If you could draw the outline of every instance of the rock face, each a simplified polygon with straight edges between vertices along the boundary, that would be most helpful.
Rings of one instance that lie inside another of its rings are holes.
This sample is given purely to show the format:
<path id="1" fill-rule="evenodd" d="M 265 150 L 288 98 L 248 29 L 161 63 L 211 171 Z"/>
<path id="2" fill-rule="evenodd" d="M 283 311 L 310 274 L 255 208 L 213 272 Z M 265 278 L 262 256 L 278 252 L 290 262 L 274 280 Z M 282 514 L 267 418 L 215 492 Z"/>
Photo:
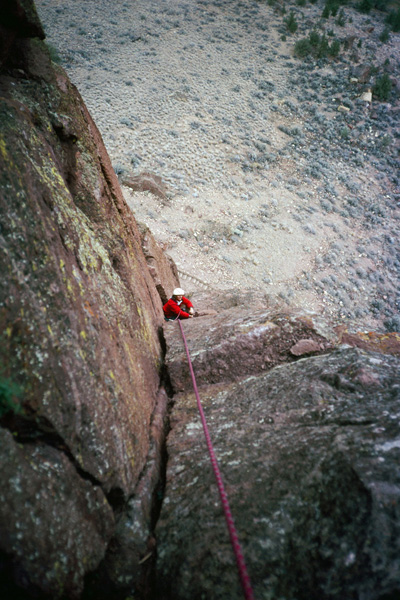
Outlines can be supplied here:
<path id="1" fill-rule="evenodd" d="M 172 259 L 162 251 L 148 227 L 143 224 L 139 224 L 141 235 L 142 249 L 145 256 L 149 271 L 152 276 L 155 286 L 164 305 L 170 297 L 174 288 L 179 287 L 179 278 L 176 266 Z"/>
<path id="2" fill-rule="evenodd" d="M 183 325 L 189 336 L 192 360 L 198 385 L 228 382 L 258 373 L 277 365 L 294 359 L 298 352 L 305 354 L 325 352 L 334 345 L 328 336 L 334 337 L 334 332 L 321 329 L 317 319 L 300 311 L 290 313 L 267 309 L 256 309 L 240 306 L 224 310 L 216 316 L 204 317 L 187 322 Z M 187 389 L 190 384 L 190 374 L 180 337 L 180 333 L 175 323 L 171 322 L 165 325 L 165 336 L 167 344 L 167 364 L 172 386 L 175 392 Z"/>
<path id="3" fill-rule="evenodd" d="M 85 571 L 95 569 L 104 555 L 107 545 L 113 534 L 114 524 L 113 512 L 101 488 L 84 479 L 66 455 L 50 445 L 39 441 L 34 444 L 18 444 L 10 431 L 0 428 L 2 466 L 1 517 L 1 545 L 5 553 L 1 562 L 2 570 L 11 569 L 18 584 L 36 597 L 60 597 L 62 591 L 69 597 L 79 597 Z M 2 598 L 15 598 L 15 589 L 10 581 L 5 581 L 7 573 L 3 572 Z"/>
<path id="4" fill-rule="evenodd" d="M 95 571 L 101 561 L 102 580 L 133 590 L 138 585 L 139 561 L 146 554 L 152 508 L 151 503 L 159 475 L 160 455 L 155 452 L 163 433 L 167 397 L 159 388 L 163 357 L 159 331 L 163 320 L 162 303 L 142 252 L 140 231 L 124 199 L 98 131 L 78 93 L 62 69 L 51 62 L 41 26 L 31 0 L 8 0 L 1 11 L 0 146 L 0 268 L 2 284 L 0 294 L 0 346 L 1 438 L 0 591 L 21 588 L 41 598 L 78 598 L 83 590 L 85 573 Z M 124 567 L 120 522 L 132 518 L 132 507 L 141 487 L 141 505 L 134 515 L 141 528 L 131 546 L 129 578 L 113 581 Z M 164 264 L 159 274 L 160 284 L 168 287 L 175 274 Z"/>
<path id="5" fill-rule="evenodd" d="M 400 511 L 399 439 L 400 359 L 396 357 L 343 347 L 323 355 L 306 358 L 263 372 L 228 383 L 223 373 L 220 383 L 214 378 L 209 386 L 204 379 L 200 394 L 257 600 L 363 599 L 368 600 L 394 599 L 400 597 Z M 210 463 L 194 396 L 189 387 L 175 397 L 168 444 L 167 486 L 160 520 L 157 524 L 159 584 L 158 598 L 163 600 L 238 599 L 243 597 Z"/>

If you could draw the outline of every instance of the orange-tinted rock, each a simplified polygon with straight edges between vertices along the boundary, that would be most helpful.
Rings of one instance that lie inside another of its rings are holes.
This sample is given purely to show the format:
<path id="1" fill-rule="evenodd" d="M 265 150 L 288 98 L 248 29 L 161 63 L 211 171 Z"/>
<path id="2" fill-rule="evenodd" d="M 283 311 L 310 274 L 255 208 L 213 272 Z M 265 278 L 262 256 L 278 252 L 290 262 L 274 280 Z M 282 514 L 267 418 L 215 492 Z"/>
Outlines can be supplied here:
<path id="1" fill-rule="evenodd" d="M 340 342 L 354 347 L 358 347 L 367 350 L 396 355 L 400 357 L 400 333 L 396 332 L 382 333 L 372 331 L 370 332 L 359 332 L 351 333 L 342 328 L 338 328 L 338 334 Z"/>

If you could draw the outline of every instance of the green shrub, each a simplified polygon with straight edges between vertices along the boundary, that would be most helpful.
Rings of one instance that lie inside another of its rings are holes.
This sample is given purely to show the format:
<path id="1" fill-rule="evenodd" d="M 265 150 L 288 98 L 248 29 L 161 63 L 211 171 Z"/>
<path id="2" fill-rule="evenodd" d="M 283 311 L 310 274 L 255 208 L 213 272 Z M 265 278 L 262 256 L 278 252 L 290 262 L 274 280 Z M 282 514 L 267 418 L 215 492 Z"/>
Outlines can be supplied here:
<path id="1" fill-rule="evenodd" d="M 345 24 L 346 23 L 345 14 L 343 10 L 344 9 L 341 9 L 338 15 L 336 22 L 337 25 L 343 27 Z"/>
<path id="2" fill-rule="evenodd" d="M 400 8 L 396 11 L 391 11 L 387 17 L 386 19 L 386 23 L 391 26 L 392 31 L 395 32 L 400 32 Z"/>
<path id="3" fill-rule="evenodd" d="M 302 7 L 304 7 L 306 4 L 306 0 L 296 0 L 296 4 Z"/>
<path id="4" fill-rule="evenodd" d="M 22 395 L 22 388 L 11 380 L 12 379 L 0 376 L 0 418 L 8 413 L 11 412 L 18 414 L 22 411 L 18 402 L 18 398 Z"/>
<path id="5" fill-rule="evenodd" d="M 309 55 L 312 54 L 313 48 L 308 38 L 304 38 L 302 39 L 297 41 L 294 48 L 294 55 L 300 58 L 304 58 Z"/>
<path id="6" fill-rule="evenodd" d="M 341 138 L 346 140 L 349 139 L 350 135 L 350 129 L 346 126 L 345 126 L 341 128 L 339 133 Z"/>
<path id="7" fill-rule="evenodd" d="M 334 18 L 337 14 L 339 10 L 339 4 L 334 3 L 333 5 L 332 3 L 331 12 L 331 13 Z"/>
<path id="8" fill-rule="evenodd" d="M 392 83 L 388 74 L 384 73 L 381 77 L 377 78 L 374 86 L 373 87 L 373 93 L 378 99 L 382 101 L 386 101 L 390 98 L 392 87 Z"/>
<path id="9" fill-rule="evenodd" d="M 384 10 L 386 9 L 388 3 L 387 0 L 360 0 L 360 1 L 357 6 L 358 10 L 361 12 L 365 13 L 369 13 L 371 9 Z"/>
<path id="10" fill-rule="evenodd" d="M 331 15 L 335 17 L 337 14 L 341 5 L 347 4 L 347 0 L 326 0 L 322 15 L 323 18 L 327 18 Z"/>
<path id="11" fill-rule="evenodd" d="M 328 56 L 329 52 L 329 42 L 325 35 L 325 33 L 321 38 L 320 42 L 316 50 L 317 50 L 316 54 L 317 58 L 324 58 Z"/>
<path id="12" fill-rule="evenodd" d="M 360 12 L 367 13 L 373 8 L 373 0 L 361 0 L 357 7 Z"/>
<path id="13" fill-rule="evenodd" d="M 319 45 L 320 41 L 320 37 L 317 31 L 316 30 L 312 30 L 309 35 L 309 38 L 308 38 L 311 45 L 311 46 L 315 47 Z"/>
<path id="14" fill-rule="evenodd" d="M 322 13 L 322 18 L 328 19 L 330 15 L 330 10 L 328 6 L 329 5 L 325 5 L 325 6 Z"/>
<path id="15" fill-rule="evenodd" d="M 291 11 L 289 15 L 284 21 L 286 25 L 288 30 L 291 34 L 296 32 L 298 28 L 298 24 L 293 11 Z"/>
<path id="16" fill-rule="evenodd" d="M 382 43 L 386 43 L 389 41 L 390 37 L 390 33 L 388 28 L 385 28 L 382 32 L 379 37 L 379 39 Z"/>
<path id="17" fill-rule="evenodd" d="M 379 143 L 382 148 L 388 148 L 393 141 L 392 137 L 390 135 L 386 134 L 385 134 L 379 139 Z"/>
<path id="18" fill-rule="evenodd" d="M 57 64 L 61 64 L 62 62 L 62 60 L 56 47 L 49 43 L 46 44 L 52 61 L 53 62 Z"/>
<path id="19" fill-rule="evenodd" d="M 333 40 L 331 45 L 329 45 L 329 41 L 325 34 L 321 37 L 316 30 L 312 30 L 309 34 L 308 38 L 304 38 L 295 43 L 294 54 L 299 58 L 304 58 L 311 55 L 315 58 L 337 57 L 340 51 L 340 42 L 336 39 Z"/>
<path id="20" fill-rule="evenodd" d="M 340 49 L 340 43 L 338 39 L 334 39 L 330 47 L 328 52 L 330 57 L 336 57 L 339 55 Z"/>

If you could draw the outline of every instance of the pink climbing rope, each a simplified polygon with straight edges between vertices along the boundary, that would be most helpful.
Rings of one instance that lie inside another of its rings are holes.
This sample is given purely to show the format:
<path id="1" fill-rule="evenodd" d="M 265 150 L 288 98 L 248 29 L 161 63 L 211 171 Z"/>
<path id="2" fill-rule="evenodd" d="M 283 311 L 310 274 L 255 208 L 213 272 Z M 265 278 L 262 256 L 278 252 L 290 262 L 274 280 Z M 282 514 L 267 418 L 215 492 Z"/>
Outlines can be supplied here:
<path id="1" fill-rule="evenodd" d="M 218 488 L 231 542 L 236 560 L 243 592 L 246 600 L 254 600 L 254 597 L 244 558 L 233 519 L 218 464 L 212 443 L 198 391 L 197 385 L 193 368 L 184 331 L 180 320 L 178 319 L 180 329 L 186 353 L 192 380 L 194 390 L 206 440 L 211 461 Z"/>

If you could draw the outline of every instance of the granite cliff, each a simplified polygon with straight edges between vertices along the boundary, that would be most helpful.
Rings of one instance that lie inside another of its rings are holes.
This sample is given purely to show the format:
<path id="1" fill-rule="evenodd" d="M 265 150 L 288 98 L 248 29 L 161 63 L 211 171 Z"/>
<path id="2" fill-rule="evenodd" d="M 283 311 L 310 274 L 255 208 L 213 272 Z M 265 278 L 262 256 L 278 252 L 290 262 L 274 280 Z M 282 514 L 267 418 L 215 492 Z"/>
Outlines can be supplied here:
<path id="1" fill-rule="evenodd" d="M 39 597 L 80 597 L 86 573 L 95 571 L 104 558 L 102 585 L 118 577 L 119 525 L 129 526 L 137 542 L 130 542 L 131 579 L 140 580 L 140 560 L 146 553 L 159 468 L 152 457 L 163 434 L 167 396 L 163 390 L 162 305 L 159 292 L 169 293 L 178 280 L 148 231 L 141 233 L 123 197 L 100 135 L 78 93 L 62 69 L 52 62 L 33 3 L 29 0 L 9 0 L 1 12 L 0 151 L 1 195 L 1 295 L 0 306 L 1 446 L 1 584 L 10 597 L 15 585 Z M 140 501 L 135 510 L 135 523 L 130 523 L 130 508 L 140 494 Z"/>
<path id="2" fill-rule="evenodd" d="M 241 595 L 202 437 L 176 323 L 163 323 L 162 302 L 179 282 L 173 263 L 162 252 L 148 229 L 137 224 L 125 202 L 100 135 L 79 94 L 62 69 L 52 61 L 32 0 L 5 0 L 0 18 L 0 270 L 2 282 L 0 297 L 0 594 L 7 598 L 74 599 L 81 598 L 234 599 Z M 210 314 L 184 324 L 205 406 L 257 598 L 289 600 L 315 599 L 394 600 L 400 596 L 399 431 L 399 334 L 347 333 L 304 311 L 282 311 L 257 294 L 225 294 L 195 299 Z"/>

